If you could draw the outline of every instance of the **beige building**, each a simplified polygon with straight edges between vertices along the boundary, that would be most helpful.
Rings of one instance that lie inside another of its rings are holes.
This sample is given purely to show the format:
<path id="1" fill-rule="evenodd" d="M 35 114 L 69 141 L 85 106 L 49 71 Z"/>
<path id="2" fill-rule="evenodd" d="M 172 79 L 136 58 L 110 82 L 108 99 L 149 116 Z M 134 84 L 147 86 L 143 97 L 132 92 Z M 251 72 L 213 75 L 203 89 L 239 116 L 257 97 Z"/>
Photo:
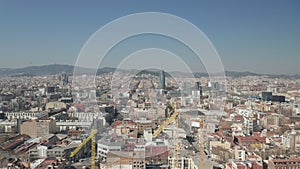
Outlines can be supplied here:
<path id="1" fill-rule="evenodd" d="M 281 125 L 281 120 L 282 116 L 278 114 L 273 113 L 270 115 L 266 116 L 261 119 L 262 125 L 262 126 L 266 127 L 271 126 L 277 126 Z"/>
<path id="2" fill-rule="evenodd" d="M 296 169 L 300 168 L 300 158 L 293 158 L 289 159 L 273 159 L 269 160 L 268 167 L 270 169 Z"/>
<path id="3" fill-rule="evenodd" d="M 209 142 L 210 146 L 210 151 L 212 148 L 213 147 L 218 147 L 218 146 L 223 148 L 226 149 L 230 149 L 231 144 L 229 142 L 225 141 L 211 141 Z"/>
<path id="4" fill-rule="evenodd" d="M 53 133 L 57 132 L 56 124 L 55 120 L 46 118 L 48 119 L 34 119 L 23 122 L 20 127 L 20 134 L 25 134 L 31 137 L 31 138 L 35 138 L 42 137 L 51 133 Z"/>
<path id="5" fill-rule="evenodd" d="M 66 109 L 66 104 L 63 102 L 51 102 L 47 103 L 45 108 L 46 110 L 53 109 Z"/>

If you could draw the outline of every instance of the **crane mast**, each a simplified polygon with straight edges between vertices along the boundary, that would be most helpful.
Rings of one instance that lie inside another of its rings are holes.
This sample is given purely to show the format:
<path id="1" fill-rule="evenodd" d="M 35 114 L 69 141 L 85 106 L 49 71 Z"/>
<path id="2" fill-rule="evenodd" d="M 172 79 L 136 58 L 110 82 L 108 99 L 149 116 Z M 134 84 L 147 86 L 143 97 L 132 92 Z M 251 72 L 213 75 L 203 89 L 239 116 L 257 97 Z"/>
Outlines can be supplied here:
<path id="1" fill-rule="evenodd" d="M 72 158 L 89 142 L 91 139 L 91 152 L 92 150 L 91 154 L 92 164 L 91 168 L 94 169 L 96 168 L 95 156 L 96 156 L 95 140 L 95 136 L 97 132 L 97 130 L 96 129 L 92 129 L 91 135 L 84 140 L 74 151 L 72 151 L 69 157 Z"/>
<path id="2" fill-rule="evenodd" d="M 174 144 L 174 149 L 173 153 L 174 159 L 174 164 L 173 168 L 176 169 L 180 168 L 179 167 L 178 162 L 178 135 L 177 131 L 178 127 L 178 113 L 176 110 L 176 106 L 174 106 L 174 114 L 177 114 L 177 115 L 174 121 L 175 125 L 174 126 L 174 132 L 173 136 Z"/>
<path id="3" fill-rule="evenodd" d="M 159 126 L 161 127 L 159 127 L 155 130 L 153 134 L 153 138 L 155 138 L 163 131 L 166 126 L 167 126 L 176 119 L 177 119 L 177 118 L 179 114 L 174 108 L 173 114 L 164 122 L 164 123 Z"/>
<path id="4" fill-rule="evenodd" d="M 199 132 L 199 165 L 198 169 L 204 169 L 204 145 L 203 147 L 204 141 L 203 131 L 204 125 L 204 120 L 201 120 Z"/>
<path id="5" fill-rule="evenodd" d="M 176 106 L 173 106 L 173 114 L 162 124 L 155 130 L 153 134 L 153 138 L 156 138 L 164 129 L 167 126 L 174 121 L 175 123 L 173 133 L 174 147 L 173 152 L 174 162 L 172 166 L 172 168 L 177 169 L 179 168 L 178 161 L 178 135 L 177 131 L 178 125 L 178 118 L 179 114 L 176 110 Z M 203 144 L 204 144 L 203 136 L 204 120 L 202 119 L 200 123 L 200 127 L 198 136 L 199 142 L 199 164 L 198 169 L 204 169 L 204 148 Z"/>

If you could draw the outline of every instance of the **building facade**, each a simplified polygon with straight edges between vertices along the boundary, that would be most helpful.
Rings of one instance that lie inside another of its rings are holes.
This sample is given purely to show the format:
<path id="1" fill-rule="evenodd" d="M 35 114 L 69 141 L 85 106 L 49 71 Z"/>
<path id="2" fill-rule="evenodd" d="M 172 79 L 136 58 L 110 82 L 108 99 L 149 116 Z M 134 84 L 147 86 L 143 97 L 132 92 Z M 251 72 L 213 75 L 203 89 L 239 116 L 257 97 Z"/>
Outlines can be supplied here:
<path id="1" fill-rule="evenodd" d="M 49 134 L 53 134 L 57 132 L 56 124 L 55 120 L 51 119 L 37 119 L 33 120 L 29 120 L 24 122 L 20 125 L 20 134 L 25 134 L 31 137 L 31 138 L 35 138 L 42 137 Z"/>

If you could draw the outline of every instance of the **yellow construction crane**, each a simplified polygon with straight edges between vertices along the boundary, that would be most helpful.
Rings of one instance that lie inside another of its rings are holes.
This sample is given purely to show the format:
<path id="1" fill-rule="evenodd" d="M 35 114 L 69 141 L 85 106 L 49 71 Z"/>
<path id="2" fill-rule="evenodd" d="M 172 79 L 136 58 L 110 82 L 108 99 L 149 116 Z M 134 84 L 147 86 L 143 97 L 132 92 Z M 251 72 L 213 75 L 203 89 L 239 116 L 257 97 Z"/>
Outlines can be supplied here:
<path id="1" fill-rule="evenodd" d="M 91 152 L 92 150 L 91 155 L 92 163 L 91 167 L 92 169 L 96 169 L 96 161 L 95 163 L 96 159 L 95 158 L 96 154 L 96 150 L 95 146 L 96 142 L 95 140 L 95 136 L 97 132 L 97 130 L 96 129 L 92 129 L 91 134 L 91 135 L 84 140 L 74 151 L 72 151 L 69 157 L 72 158 L 78 153 L 80 149 L 84 146 L 91 140 Z"/>
<path id="2" fill-rule="evenodd" d="M 175 122 L 175 126 L 173 131 L 174 141 L 174 145 L 173 154 L 174 160 L 173 167 L 171 168 L 178 169 L 178 138 L 177 131 L 176 131 L 178 127 L 178 117 L 179 113 L 176 110 L 176 106 L 173 106 L 173 114 L 162 124 L 155 130 L 153 134 L 153 138 L 156 138 L 164 129 L 167 126 L 174 121 Z"/>
<path id="3" fill-rule="evenodd" d="M 163 131 L 166 126 L 167 126 L 176 119 L 177 119 L 177 118 L 179 114 L 174 108 L 173 114 L 164 122 L 164 123 L 159 126 L 161 127 L 159 127 L 155 130 L 153 134 L 153 138 L 155 138 Z"/>
<path id="4" fill-rule="evenodd" d="M 176 169 L 180 168 L 179 167 L 178 162 L 178 134 L 176 130 L 178 129 L 178 115 L 177 116 L 175 119 L 175 124 L 173 132 L 174 133 L 173 138 L 174 136 L 173 140 L 174 138 L 174 148 L 173 152 L 174 160 L 173 168 Z M 179 113 L 176 111 L 176 107 L 174 105 L 174 114 L 178 114 Z"/>
<path id="5" fill-rule="evenodd" d="M 199 147 L 199 164 L 198 169 L 204 169 L 204 145 L 203 147 L 204 142 L 203 137 L 204 139 L 203 135 L 203 131 L 202 131 L 204 127 L 205 123 L 204 125 L 204 120 L 202 119 L 200 119 L 199 123 L 200 123 L 199 127 L 200 127 L 198 131 L 198 135 Z M 191 118 L 191 115 L 186 114 L 184 113 L 179 114 L 182 115 L 186 117 Z"/>
<path id="6" fill-rule="evenodd" d="M 174 154 L 173 152 L 174 158 L 174 160 L 173 167 L 171 168 L 178 169 L 178 136 L 176 130 L 176 129 L 178 126 L 178 120 L 179 112 L 176 111 L 176 107 L 174 105 L 173 107 L 173 113 L 164 123 L 160 125 L 160 127 L 155 130 L 153 134 L 153 138 L 156 138 L 164 129 L 167 126 L 172 122 L 175 120 L 175 124 L 174 141 Z M 200 123 L 200 131 L 198 136 L 199 142 L 199 164 L 198 169 L 204 169 L 204 150 L 203 141 L 200 139 L 203 139 L 202 132 L 203 127 L 204 129 L 204 120 L 201 120 Z M 184 116 L 186 116 L 191 117 L 191 116 L 184 114 Z"/>
<path id="7" fill-rule="evenodd" d="M 203 144 L 204 144 L 202 132 L 201 130 L 199 133 L 199 139 L 198 137 L 199 141 L 199 164 L 198 169 L 204 169 L 204 148 Z M 202 130 L 202 128 L 199 129 Z"/>

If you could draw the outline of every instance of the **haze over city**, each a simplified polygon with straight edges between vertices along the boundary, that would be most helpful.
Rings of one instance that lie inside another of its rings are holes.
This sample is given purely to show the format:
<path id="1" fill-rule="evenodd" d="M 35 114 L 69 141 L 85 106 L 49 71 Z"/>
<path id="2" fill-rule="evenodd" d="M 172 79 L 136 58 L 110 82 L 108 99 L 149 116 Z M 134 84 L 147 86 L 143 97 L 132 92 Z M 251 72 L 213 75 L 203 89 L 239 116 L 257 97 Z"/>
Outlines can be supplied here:
<path id="1" fill-rule="evenodd" d="M 292 0 L 239 1 L 235 0 L 221 1 L 181 1 L 177 0 L 153 1 L 114 0 L 102 2 L 98 1 L 39 1 L 35 0 L 23 1 L 0 1 L 0 169 L 252 169 L 300 169 L 300 163 L 300 18 L 300 1 Z"/>
<path id="2" fill-rule="evenodd" d="M 296 1 L 274 1 L 268 0 L 262 2 L 258 0 L 245 2 L 229 0 L 231 1 L 192 1 L 188 2 L 176 1 L 153 1 L 149 2 L 131 1 L 112 1 L 106 2 L 92 1 L 88 2 L 50 1 L 43 2 L 37 1 L 20 2 L 16 1 L 2 1 L 0 7 L 0 24 L 1 28 L 0 35 L 0 55 L 2 59 L 0 67 L 5 68 L 10 68 L 54 64 L 65 64 L 74 65 L 78 55 L 85 42 L 93 33 L 106 24 L 120 17 L 139 12 L 162 12 L 176 15 L 189 21 L 203 31 L 212 42 L 219 54 L 225 69 L 231 71 L 248 71 L 258 73 L 283 74 L 300 74 L 298 66 L 300 59 L 299 55 L 300 49 L 300 3 Z M 140 43 L 139 39 L 134 39 L 127 43 L 127 47 L 114 55 L 117 59 L 122 53 L 130 51 Z M 144 41 L 142 45 L 151 47 L 152 41 L 158 44 L 164 42 L 164 38 L 150 38 Z M 104 66 L 116 67 L 116 60 L 108 59 Z M 197 70 L 199 65 L 192 65 Z M 170 44 L 176 46 L 175 41 Z"/>

